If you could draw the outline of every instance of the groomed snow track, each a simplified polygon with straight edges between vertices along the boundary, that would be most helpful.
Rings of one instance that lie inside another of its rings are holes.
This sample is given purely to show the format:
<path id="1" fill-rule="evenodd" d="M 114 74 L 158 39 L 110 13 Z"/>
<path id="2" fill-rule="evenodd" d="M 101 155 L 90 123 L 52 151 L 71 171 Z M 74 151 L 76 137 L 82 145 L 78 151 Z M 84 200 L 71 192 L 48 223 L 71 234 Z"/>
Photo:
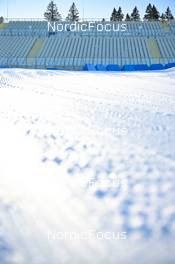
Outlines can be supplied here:
<path id="1" fill-rule="evenodd" d="M 175 263 L 175 246 L 174 242 L 175 220 L 175 78 L 175 69 L 159 72 L 135 73 L 101 73 L 63 72 L 15 69 L 0 69 L 0 264 L 106 264 L 133 264 L 138 263 L 171 264 Z"/>

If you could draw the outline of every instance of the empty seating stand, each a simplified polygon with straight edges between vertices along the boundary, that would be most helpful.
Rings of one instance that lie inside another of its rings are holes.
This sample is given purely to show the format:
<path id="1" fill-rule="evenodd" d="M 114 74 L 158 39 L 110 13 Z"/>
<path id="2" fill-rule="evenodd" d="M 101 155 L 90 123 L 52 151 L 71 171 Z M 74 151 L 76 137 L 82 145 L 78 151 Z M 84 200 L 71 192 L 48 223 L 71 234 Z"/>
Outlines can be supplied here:
<path id="1" fill-rule="evenodd" d="M 126 31 L 118 31 L 112 32 L 106 31 L 98 32 L 97 29 L 98 25 L 97 21 L 89 32 L 78 31 L 72 32 L 66 30 L 62 32 L 58 32 L 49 35 L 47 21 L 12 21 L 7 24 L 0 26 L 0 66 L 20 67 L 43 68 L 50 68 L 74 70 L 103 71 L 119 71 L 123 70 L 128 71 L 159 70 L 174 67 L 175 59 L 175 20 L 165 25 L 160 22 L 133 22 L 135 21 L 116 23 L 121 27 L 122 23 L 126 23 Z M 110 23 L 105 21 L 104 26 L 108 24 Z"/>

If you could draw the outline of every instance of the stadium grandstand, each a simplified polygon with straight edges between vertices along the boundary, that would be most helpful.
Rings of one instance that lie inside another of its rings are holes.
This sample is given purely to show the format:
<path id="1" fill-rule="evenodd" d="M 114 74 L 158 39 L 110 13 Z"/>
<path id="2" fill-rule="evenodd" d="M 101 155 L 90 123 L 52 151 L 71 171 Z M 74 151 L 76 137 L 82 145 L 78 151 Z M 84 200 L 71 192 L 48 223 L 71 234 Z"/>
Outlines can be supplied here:
<path id="1" fill-rule="evenodd" d="M 97 29 L 98 22 L 91 22 L 91 27 L 88 31 L 84 31 L 81 27 L 88 23 L 82 22 L 78 23 L 77 29 L 70 31 L 67 27 L 66 30 L 54 31 L 54 26 L 50 25 L 45 21 L 8 21 L 10 22 L 1 24 L 0 29 L 0 67 L 15 67 L 42 68 L 59 68 L 75 70 L 81 70 L 86 65 L 87 69 L 93 69 L 93 67 L 100 70 L 107 68 L 116 69 L 132 69 L 134 65 L 139 65 L 143 70 L 150 66 L 160 68 L 167 64 L 172 65 L 175 61 L 175 21 L 163 23 L 159 21 L 147 22 L 125 22 L 126 27 L 124 31 L 120 30 L 109 30 L 110 24 L 119 28 L 124 24 L 122 23 L 103 22 L 103 26 L 106 30 Z M 63 22 L 58 26 L 64 26 L 67 22 Z"/>
<path id="2" fill-rule="evenodd" d="M 75 4 L 73 3 L 68 16 L 65 20 L 61 20 L 61 15 L 57 12 L 57 8 L 53 1 L 51 1 L 45 14 L 44 12 L 45 19 L 1 19 L 0 24 L 0 67 L 19 67 L 48 69 L 83 70 L 105 70 L 114 71 L 125 70 L 129 71 L 136 70 L 148 70 L 169 68 L 175 66 L 175 21 L 168 7 L 166 13 L 160 19 L 156 19 L 156 15 L 154 14 L 155 20 L 147 19 L 148 14 L 145 15 L 145 19 L 141 20 L 137 7 L 135 7 L 130 20 L 128 13 L 124 21 L 121 8 L 117 11 L 114 9 L 110 19 L 84 19 L 80 20 Z M 148 5 L 148 11 L 150 7 L 159 16 L 155 6 Z"/>

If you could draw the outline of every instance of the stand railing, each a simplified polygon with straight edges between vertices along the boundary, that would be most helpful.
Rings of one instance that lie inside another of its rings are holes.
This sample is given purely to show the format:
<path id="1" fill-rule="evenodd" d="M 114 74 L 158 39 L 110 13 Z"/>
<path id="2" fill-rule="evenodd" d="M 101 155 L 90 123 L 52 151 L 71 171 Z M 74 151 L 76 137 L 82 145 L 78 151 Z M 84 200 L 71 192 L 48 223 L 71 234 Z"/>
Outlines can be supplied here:
<path id="1" fill-rule="evenodd" d="M 11 22 L 37 22 L 46 21 L 46 19 L 44 18 L 4 18 L 4 22 L 6 23 Z M 80 18 L 79 21 L 80 22 L 110 22 L 110 19 L 108 18 Z M 126 20 L 120 21 L 115 21 L 116 23 L 121 22 L 127 22 L 131 23 L 142 22 L 159 22 L 157 21 L 164 22 L 174 22 L 175 24 L 175 19 L 171 20 L 152 20 L 146 21 L 148 20 L 132 21 L 124 21 Z M 66 22 L 66 18 L 64 18 L 63 17 L 62 22 Z"/>

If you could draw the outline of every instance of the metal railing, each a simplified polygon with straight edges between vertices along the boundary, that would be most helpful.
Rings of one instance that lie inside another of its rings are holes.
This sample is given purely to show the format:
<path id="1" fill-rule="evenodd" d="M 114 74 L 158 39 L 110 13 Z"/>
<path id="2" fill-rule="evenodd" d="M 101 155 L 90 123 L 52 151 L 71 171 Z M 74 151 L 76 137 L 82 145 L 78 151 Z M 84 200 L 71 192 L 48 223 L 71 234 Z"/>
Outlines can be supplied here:
<path id="1" fill-rule="evenodd" d="M 42 18 L 4 18 L 4 22 L 6 23 L 11 22 L 38 22 L 47 21 L 44 17 Z M 103 22 L 103 21 L 107 22 L 111 22 L 109 18 L 79 18 L 79 22 Z M 167 21 L 169 20 L 163 20 L 165 21 L 159 20 L 143 20 L 145 19 L 138 21 L 124 21 L 126 20 L 120 21 L 116 21 L 117 23 L 120 22 L 127 22 L 131 23 L 142 22 L 146 23 L 144 22 L 174 22 L 175 24 L 175 19 L 171 20 Z M 64 18 L 60 21 L 62 22 L 66 22 L 66 18 Z"/>
<path id="2" fill-rule="evenodd" d="M 97 64 L 97 60 L 93 58 L 80 58 L 76 57 L 66 58 L 65 57 L 61 58 L 57 58 L 55 57 L 51 58 L 39 57 L 30 58 L 22 57 L 24 58 L 9 56 L 8 57 L 0 58 L 0 65 L 8 66 L 13 67 L 40 67 L 44 68 L 51 67 L 81 67 L 87 63 L 90 63 Z M 120 64 L 118 65 L 122 66 L 125 64 L 138 64 L 139 60 L 143 62 L 139 64 L 149 64 L 148 65 L 160 63 L 161 64 L 171 63 L 175 61 L 175 58 L 169 57 L 156 58 L 152 57 L 132 57 L 134 58 L 128 57 L 123 57 L 109 58 L 105 57 L 107 58 L 101 58 L 102 61 L 106 61 L 105 65 L 112 64 Z"/>

